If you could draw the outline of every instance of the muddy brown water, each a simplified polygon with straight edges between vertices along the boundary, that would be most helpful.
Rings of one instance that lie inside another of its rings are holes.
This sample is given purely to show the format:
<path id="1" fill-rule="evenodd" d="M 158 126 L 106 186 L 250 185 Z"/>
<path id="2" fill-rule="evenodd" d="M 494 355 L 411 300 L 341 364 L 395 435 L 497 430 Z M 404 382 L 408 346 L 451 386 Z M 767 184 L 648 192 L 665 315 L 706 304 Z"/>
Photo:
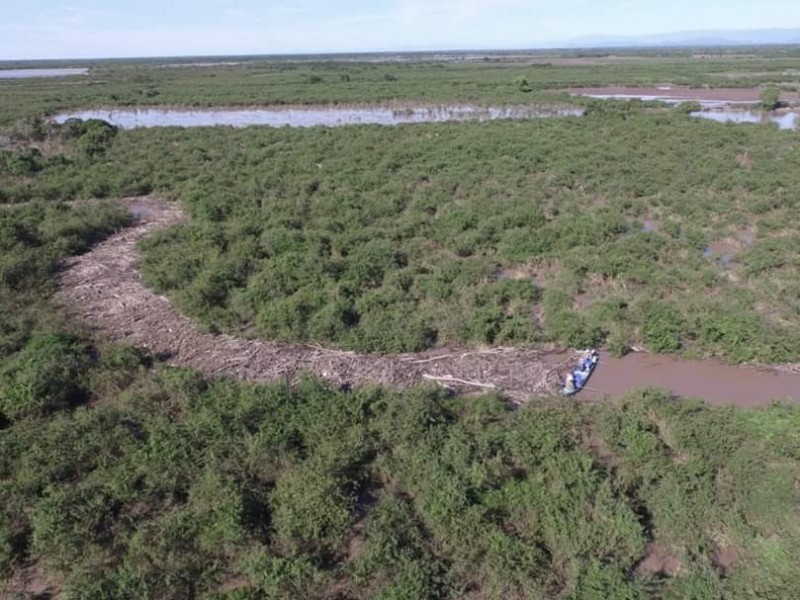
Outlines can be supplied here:
<path id="1" fill-rule="evenodd" d="M 496 348 L 474 349 L 449 347 L 421 353 L 402 355 L 366 355 L 315 346 L 269 342 L 204 332 L 172 306 L 171 301 L 146 288 L 136 268 L 138 241 L 159 228 L 182 225 L 187 219 L 180 206 L 151 196 L 121 201 L 138 217 L 134 226 L 115 234 L 85 254 L 69 259 L 59 277 L 60 289 L 57 298 L 67 311 L 110 340 L 138 346 L 165 357 L 169 364 L 192 368 L 211 376 L 226 376 L 252 382 L 293 381 L 303 372 L 311 372 L 337 385 L 375 383 L 402 388 L 433 381 L 461 392 L 497 390 L 522 403 L 534 396 L 560 396 L 559 380 L 576 361 L 575 353 L 528 349 Z M 714 405 L 763 406 L 775 401 L 800 403 L 800 365 L 785 365 L 782 371 L 724 365 L 712 360 L 684 360 L 676 357 L 635 353 L 618 360 L 603 352 L 598 367 L 578 400 L 620 399 L 639 388 L 663 388 L 678 396 L 702 398 Z"/>
<path id="2" fill-rule="evenodd" d="M 765 406 L 775 401 L 795 403 L 800 402 L 800 374 L 748 367 L 726 365 L 713 360 L 686 360 L 673 356 L 634 353 L 622 358 L 615 358 L 603 352 L 597 369 L 589 381 L 587 388 L 579 397 L 590 399 L 600 399 L 607 396 L 615 399 L 623 397 L 632 390 L 643 388 L 659 388 L 671 391 L 675 396 L 701 398 L 714 405 Z"/>
<path id="3" fill-rule="evenodd" d="M 163 108 L 78 110 L 59 114 L 52 118 L 57 123 L 62 123 L 69 119 L 100 119 L 123 129 L 175 126 L 180 127 L 228 126 L 235 127 L 259 126 L 278 127 L 286 126 L 302 128 L 318 126 L 333 127 L 364 124 L 391 125 L 414 123 L 432 123 L 456 121 L 486 121 L 502 119 L 524 120 L 528 119 L 570 117 L 580 116 L 584 113 L 582 108 L 547 108 L 522 105 L 498 106 L 482 106 L 463 104 L 434 106 L 421 105 L 397 106 L 311 106 L 192 110 Z"/>

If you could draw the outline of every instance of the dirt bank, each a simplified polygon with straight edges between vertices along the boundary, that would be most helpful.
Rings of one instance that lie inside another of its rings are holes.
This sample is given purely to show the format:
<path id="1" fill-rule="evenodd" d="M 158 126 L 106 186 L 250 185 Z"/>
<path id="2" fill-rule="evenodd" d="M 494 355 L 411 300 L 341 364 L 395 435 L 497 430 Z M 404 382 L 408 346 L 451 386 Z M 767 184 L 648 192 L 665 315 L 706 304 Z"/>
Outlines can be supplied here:
<path id="1" fill-rule="evenodd" d="M 135 267 L 138 241 L 156 229 L 182 223 L 186 218 L 179 205 L 148 197 L 123 200 L 137 219 L 136 225 L 107 239 L 88 253 L 69 260 L 61 274 L 58 299 L 67 311 L 112 340 L 141 347 L 165 358 L 169 364 L 193 368 L 209 376 L 225 375 L 252 382 L 293 381 L 305 371 L 342 385 L 377 383 L 407 388 L 431 380 L 459 391 L 499 390 L 520 402 L 535 394 L 552 394 L 558 391 L 557 374 L 574 360 L 569 353 L 553 353 L 540 350 L 443 348 L 425 353 L 387 356 L 363 355 L 311 346 L 242 339 L 226 335 L 203 333 L 192 321 L 176 312 L 168 299 L 147 289 Z M 637 387 L 660 386 L 688 396 L 702 396 L 714 403 L 750 406 L 769 403 L 773 398 L 800 400 L 800 374 L 777 373 L 725 366 L 711 361 L 683 361 L 670 357 L 635 355 L 617 360 L 605 355 L 583 398 L 620 397 Z"/>

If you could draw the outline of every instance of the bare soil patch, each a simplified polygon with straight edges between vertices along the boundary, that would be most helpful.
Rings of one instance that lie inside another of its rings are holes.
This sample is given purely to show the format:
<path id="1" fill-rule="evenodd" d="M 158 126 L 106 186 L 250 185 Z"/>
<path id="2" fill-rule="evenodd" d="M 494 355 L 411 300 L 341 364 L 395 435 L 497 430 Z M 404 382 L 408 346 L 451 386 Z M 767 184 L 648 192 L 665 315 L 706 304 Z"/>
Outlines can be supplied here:
<path id="1" fill-rule="evenodd" d="M 39 563 L 36 563 L 14 572 L 8 580 L 0 583 L 0 600 L 15 600 L 23 598 L 59 600 L 66 597 L 62 591 L 45 576 Z"/>
<path id="2" fill-rule="evenodd" d="M 736 566 L 740 557 L 740 552 L 736 547 L 719 545 L 715 548 L 712 559 L 715 566 L 723 577 L 729 575 Z"/>
<path id="3" fill-rule="evenodd" d="M 678 574 L 682 566 L 679 558 L 671 554 L 664 548 L 656 543 L 650 543 L 647 548 L 647 554 L 639 563 L 636 568 L 637 575 L 659 575 L 673 577 Z"/>
<path id="4" fill-rule="evenodd" d="M 524 267 L 518 266 L 517 267 L 499 268 L 494 271 L 491 276 L 491 280 L 511 280 L 516 281 L 528 279 L 533 279 L 533 276 L 530 270 Z"/>
<path id="5" fill-rule="evenodd" d="M 642 225 L 642 231 L 646 233 L 653 233 L 659 231 L 661 227 L 661 222 L 656 219 L 646 219 Z"/>
<path id="6" fill-rule="evenodd" d="M 752 157 L 749 152 L 744 152 L 736 154 L 736 161 L 739 167 L 745 170 L 752 170 L 754 163 Z"/>
<path id="7" fill-rule="evenodd" d="M 248 588 L 250 584 L 249 580 L 246 577 L 238 575 L 240 576 L 232 576 L 224 580 L 220 585 L 218 589 L 218 593 L 225 594 Z"/>

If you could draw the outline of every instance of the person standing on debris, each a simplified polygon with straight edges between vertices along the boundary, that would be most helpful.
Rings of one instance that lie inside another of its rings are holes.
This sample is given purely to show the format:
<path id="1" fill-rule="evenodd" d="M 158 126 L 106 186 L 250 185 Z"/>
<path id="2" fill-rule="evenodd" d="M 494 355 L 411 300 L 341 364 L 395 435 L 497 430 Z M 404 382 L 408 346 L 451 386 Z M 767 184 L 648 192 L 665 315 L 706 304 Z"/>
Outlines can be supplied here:
<path id="1" fill-rule="evenodd" d="M 575 381 L 573 373 L 569 373 L 566 377 L 566 381 L 564 391 L 569 394 L 574 393 L 576 389 Z"/>

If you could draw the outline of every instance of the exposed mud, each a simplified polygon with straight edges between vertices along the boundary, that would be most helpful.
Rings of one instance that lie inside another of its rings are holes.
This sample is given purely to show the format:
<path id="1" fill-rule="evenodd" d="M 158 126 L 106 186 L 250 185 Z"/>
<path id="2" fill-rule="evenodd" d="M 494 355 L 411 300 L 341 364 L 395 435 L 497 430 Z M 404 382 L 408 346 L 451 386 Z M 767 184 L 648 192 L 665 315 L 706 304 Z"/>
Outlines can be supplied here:
<path id="1" fill-rule="evenodd" d="M 460 392 L 497 390 L 520 402 L 533 396 L 559 393 L 559 377 L 574 360 L 573 354 L 530 349 L 490 348 L 483 349 L 448 347 L 417 354 L 391 355 L 365 355 L 307 345 L 241 339 L 228 335 L 203 333 L 191 320 L 177 313 L 168 299 L 146 288 L 136 268 L 137 242 L 152 231 L 186 221 L 181 207 L 150 196 L 122 201 L 138 219 L 134 226 L 107 239 L 86 254 L 68 260 L 60 276 L 60 289 L 57 298 L 66 310 L 110 340 L 143 348 L 165 359 L 169 364 L 193 368 L 209 376 L 228 376 L 251 382 L 294 381 L 304 373 L 312 373 L 341 386 L 375 383 L 405 388 L 430 381 Z M 773 399 L 800 401 L 800 374 L 787 365 L 785 373 L 727 366 L 711 361 L 685 361 L 672 357 L 637 354 L 617 360 L 603 353 L 600 365 L 580 399 L 620 398 L 638 387 L 662 387 L 682 396 L 702 397 L 712 403 L 748 406 L 769 404 Z"/>
<path id="2" fill-rule="evenodd" d="M 67 597 L 62 590 L 45 576 L 41 564 L 37 562 L 26 567 L 15 571 L 4 581 L 0 581 L 0 600 L 13 600 L 25 598 L 37 599 L 60 600 Z"/>
<path id="3" fill-rule="evenodd" d="M 664 548 L 657 544 L 653 543 L 648 545 L 646 557 L 636 566 L 636 573 L 640 575 L 659 575 L 672 577 L 678 574 L 681 569 L 681 561 L 676 557 L 668 553 Z"/>
<path id="4" fill-rule="evenodd" d="M 725 269 L 733 267 L 736 262 L 736 258 L 741 252 L 743 248 L 741 244 L 736 240 L 732 238 L 723 238 L 712 242 L 704 251 L 704 256 L 718 261 L 720 266 Z"/>
<path id="5" fill-rule="evenodd" d="M 661 221 L 654 219 L 648 219 L 643 222 L 642 227 L 642 232 L 647 233 L 653 233 L 659 231 L 661 228 Z"/>
<path id="6" fill-rule="evenodd" d="M 740 559 L 740 550 L 733 546 L 725 546 L 719 545 L 715 547 L 713 554 L 712 559 L 714 565 L 723 577 L 727 576 L 734 570 Z"/>

